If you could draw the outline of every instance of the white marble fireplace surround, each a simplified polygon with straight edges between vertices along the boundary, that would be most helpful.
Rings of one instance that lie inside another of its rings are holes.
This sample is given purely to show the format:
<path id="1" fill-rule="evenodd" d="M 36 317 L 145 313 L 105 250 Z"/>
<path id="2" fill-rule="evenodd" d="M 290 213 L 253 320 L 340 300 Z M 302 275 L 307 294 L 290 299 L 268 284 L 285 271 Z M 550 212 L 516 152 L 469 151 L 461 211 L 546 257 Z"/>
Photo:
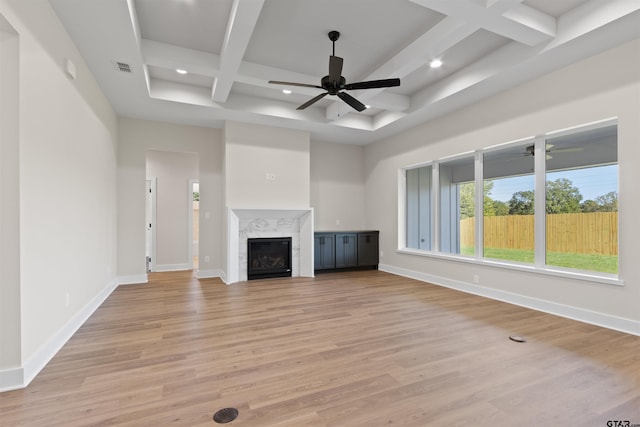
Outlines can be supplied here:
<path id="1" fill-rule="evenodd" d="M 247 280 L 247 238 L 266 237 L 292 237 L 292 276 L 314 277 L 313 262 L 313 209 L 248 209 L 228 208 L 227 227 L 227 266 L 226 283 L 230 284 Z"/>

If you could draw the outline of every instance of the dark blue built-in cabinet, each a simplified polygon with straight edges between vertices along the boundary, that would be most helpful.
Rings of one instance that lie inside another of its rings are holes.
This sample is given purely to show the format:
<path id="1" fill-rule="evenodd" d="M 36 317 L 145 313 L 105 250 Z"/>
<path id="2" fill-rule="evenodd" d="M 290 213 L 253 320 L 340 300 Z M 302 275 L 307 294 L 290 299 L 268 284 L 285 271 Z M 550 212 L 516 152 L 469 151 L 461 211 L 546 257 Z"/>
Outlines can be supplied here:
<path id="1" fill-rule="evenodd" d="M 368 230 L 366 231 L 323 231 L 314 233 L 314 269 L 318 272 L 342 269 L 351 269 L 370 268 L 377 269 L 379 258 L 379 231 Z"/>

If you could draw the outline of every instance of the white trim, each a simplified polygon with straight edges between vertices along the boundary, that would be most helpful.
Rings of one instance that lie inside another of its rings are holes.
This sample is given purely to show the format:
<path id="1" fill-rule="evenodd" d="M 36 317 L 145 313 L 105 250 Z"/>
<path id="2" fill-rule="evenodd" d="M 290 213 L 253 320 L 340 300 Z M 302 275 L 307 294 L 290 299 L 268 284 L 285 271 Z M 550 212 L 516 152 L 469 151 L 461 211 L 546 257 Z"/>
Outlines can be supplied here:
<path id="1" fill-rule="evenodd" d="M 148 277 L 147 273 L 142 275 L 138 275 L 120 276 L 117 279 L 118 286 L 119 285 L 142 284 L 148 283 Z"/>
<path id="2" fill-rule="evenodd" d="M 484 297 L 571 319 L 630 334 L 640 336 L 640 322 L 603 313 L 592 311 L 508 292 L 497 290 L 429 274 L 383 264 L 379 264 L 379 270 L 398 275 Z"/>
<path id="3" fill-rule="evenodd" d="M 591 282 L 607 285 L 624 286 L 624 280 L 618 276 L 611 274 L 594 272 L 583 270 L 573 270 L 560 267 L 547 266 L 543 268 L 539 268 L 532 264 L 518 263 L 485 258 L 477 259 L 461 255 L 407 248 L 396 249 L 396 253 L 423 256 L 432 258 L 443 259 L 500 268 L 539 274 L 547 275 Z"/>
<path id="4" fill-rule="evenodd" d="M 220 269 L 214 269 L 212 270 L 198 270 L 196 274 L 197 279 L 219 278 L 223 279 L 224 282 L 224 271 Z"/>
<path id="5" fill-rule="evenodd" d="M 546 138 L 538 138 L 534 139 L 534 237 L 534 264 L 537 269 L 544 269 L 546 264 L 546 221 L 547 217 L 546 212 L 546 147 L 547 143 Z"/>
<path id="6" fill-rule="evenodd" d="M 398 186 L 397 190 L 398 198 L 397 202 L 398 206 L 397 217 L 398 218 L 397 225 L 397 241 L 398 247 L 405 246 L 407 241 L 407 171 L 415 168 L 398 168 Z"/>
<path id="7" fill-rule="evenodd" d="M 16 368 L 8 369 L 0 371 L 0 393 L 13 390 L 19 389 L 25 387 L 24 380 L 24 370 L 21 366 Z"/>
<path id="8" fill-rule="evenodd" d="M 156 198 L 157 190 L 157 177 L 152 177 L 147 180 L 150 184 L 151 195 L 150 200 L 151 216 L 150 220 L 151 224 L 150 248 L 151 252 L 149 256 L 151 260 L 148 266 L 150 272 L 156 271 L 156 266 L 157 250 L 156 246 L 157 238 L 157 196 Z M 145 221 L 147 220 L 145 212 Z M 145 239 L 147 238 L 147 234 L 145 234 Z"/>
<path id="9" fill-rule="evenodd" d="M 113 280 L 98 294 L 91 300 L 28 359 L 24 362 L 23 367 L 24 374 L 22 387 L 26 387 L 86 321 L 100 306 L 118 286 L 117 280 Z"/>
<path id="10" fill-rule="evenodd" d="M 483 258 L 484 242 L 484 175 L 483 152 L 479 150 L 474 153 L 474 190 L 475 216 L 474 221 L 475 225 L 474 236 L 474 257 L 478 259 Z M 462 239 L 459 235 L 458 239 Z"/>
<path id="11" fill-rule="evenodd" d="M 184 264 L 170 264 L 160 265 L 156 264 L 155 268 L 156 267 L 155 271 L 158 272 L 179 271 L 187 270 L 191 270 L 192 268 L 193 267 L 188 264 L 190 263 L 186 263 Z"/>

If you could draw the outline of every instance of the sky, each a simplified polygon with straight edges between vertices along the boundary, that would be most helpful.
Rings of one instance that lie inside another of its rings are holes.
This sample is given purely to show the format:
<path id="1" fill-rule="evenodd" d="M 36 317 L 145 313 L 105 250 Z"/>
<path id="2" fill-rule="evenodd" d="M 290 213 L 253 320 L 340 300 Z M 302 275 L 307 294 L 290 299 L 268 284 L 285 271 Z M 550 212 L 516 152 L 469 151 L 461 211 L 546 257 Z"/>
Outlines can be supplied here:
<path id="1" fill-rule="evenodd" d="M 562 177 L 569 179 L 580 191 L 583 197 L 582 201 L 589 200 L 593 200 L 597 197 L 612 191 L 618 191 L 617 185 L 618 181 L 618 165 L 610 165 L 597 167 L 553 172 L 547 174 L 547 179 L 552 181 Z M 533 175 L 528 175 L 494 180 L 494 186 L 489 197 L 493 199 L 508 202 L 516 191 L 533 190 L 534 183 L 534 179 Z"/>

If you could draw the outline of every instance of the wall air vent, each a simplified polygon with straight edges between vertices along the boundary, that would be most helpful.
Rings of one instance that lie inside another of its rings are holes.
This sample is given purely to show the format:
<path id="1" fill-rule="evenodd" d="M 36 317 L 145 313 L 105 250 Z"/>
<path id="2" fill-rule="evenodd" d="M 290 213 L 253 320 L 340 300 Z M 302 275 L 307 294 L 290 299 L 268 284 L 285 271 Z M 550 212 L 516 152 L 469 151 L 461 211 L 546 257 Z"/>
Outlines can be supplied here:
<path id="1" fill-rule="evenodd" d="M 129 64 L 122 62 L 116 61 L 115 64 L 118 70 L 122 72 L 129 73 L 133 72 L 132 71 L 131 67 Z"/>

